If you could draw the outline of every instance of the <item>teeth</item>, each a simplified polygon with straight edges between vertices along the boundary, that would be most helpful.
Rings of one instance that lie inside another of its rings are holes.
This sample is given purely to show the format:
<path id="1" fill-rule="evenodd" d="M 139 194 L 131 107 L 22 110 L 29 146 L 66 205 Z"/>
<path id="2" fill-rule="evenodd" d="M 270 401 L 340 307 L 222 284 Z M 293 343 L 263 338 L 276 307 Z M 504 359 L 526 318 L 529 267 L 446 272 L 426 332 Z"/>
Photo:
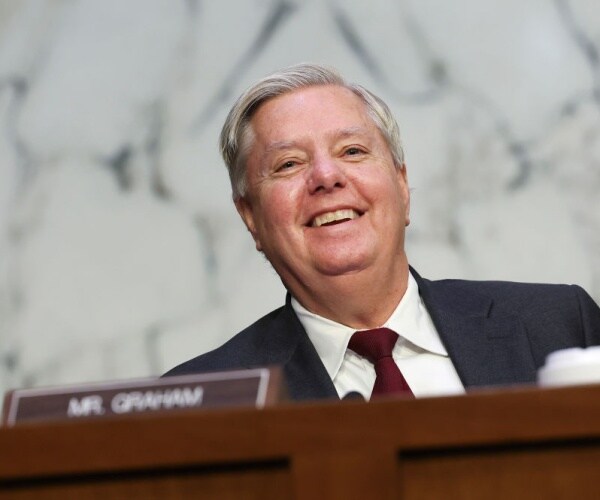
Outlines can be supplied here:
<path id="1" fill-rule="evenodd" d="M 314 227 L 319 227 L 326 224 L 342 220 L 349 219 L 355 219 L 360 216 L 357 212 L 351 209 L 344 209 L 326 213 L 318 216 L 313 220 L 312 225 Z"/>

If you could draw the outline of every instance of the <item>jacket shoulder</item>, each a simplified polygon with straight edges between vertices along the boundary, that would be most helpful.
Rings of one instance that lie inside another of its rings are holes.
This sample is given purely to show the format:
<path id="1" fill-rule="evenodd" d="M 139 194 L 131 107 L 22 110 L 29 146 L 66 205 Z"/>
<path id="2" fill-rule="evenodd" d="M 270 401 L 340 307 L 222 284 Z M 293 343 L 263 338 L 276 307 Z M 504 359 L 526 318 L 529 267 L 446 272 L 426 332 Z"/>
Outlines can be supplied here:
<path id="1" fill-rule="evenodd" d="M 169 370 L 164 376 L 184 375 L 195 373 L 244 368 L 274 364 L 278 364 L 284 361 L 285 355 L 291 339 L 287 339 L 280 334 L 290 328 L 286 326 L 290 319 L 286 306 L 282 306 L 264 316 L 234 336 L 218 348 L 193 358 Z"/>
<path id="2" fill-rule="evenodd" d="M 540 344 L 546 344 L 551 338 L 561 338 L 564 345 L 553 346 L 557 349 L 572 346 L 600 345 L 600 309 L 586 291 L 578 285 L 527 283 L 502 281 L 445 280 L 435 281 L 422 280 L 423 290 L 432 303 L 443 310 L 468 314 L 474 310 L 479 310 L 489 317 L 516 316 L 527 326 L 535 344 L 537 336 Z"/>
<path id="3" fill-rule="evenodd" d="M 495 308 L 503 308 L 508 312 L 531 311 L 537 304 L 555 307 L 563 303 L 567 307 L 572 308 L 580 293 L 586 294 L 581 288 L 575 285 L 530 283 L 503 281 L 477 281 L 453 279 L 446 280 L 432 281 L 424 280 L 432 297 L 439 299 L 456 309 L 460 309 L 464 303 L 468 303 L 476 297 L 490 299 Z"/>

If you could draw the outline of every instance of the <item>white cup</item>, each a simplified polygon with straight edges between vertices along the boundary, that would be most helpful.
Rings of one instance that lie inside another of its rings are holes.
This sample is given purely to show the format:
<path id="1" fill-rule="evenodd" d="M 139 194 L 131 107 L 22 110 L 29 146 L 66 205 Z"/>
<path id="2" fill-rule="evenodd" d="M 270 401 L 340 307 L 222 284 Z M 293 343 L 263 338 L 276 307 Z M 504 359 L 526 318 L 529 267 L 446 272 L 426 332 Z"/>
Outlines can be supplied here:
<path id="1" fill-rule="evenodd" d="M 586 384 L 600 383 L 600 345 L 586 348 L 572 348 L 556 351 L 548 355 L 544 366 L 538 370 L 538 385 L 545 387 L 553 387 Z"/>

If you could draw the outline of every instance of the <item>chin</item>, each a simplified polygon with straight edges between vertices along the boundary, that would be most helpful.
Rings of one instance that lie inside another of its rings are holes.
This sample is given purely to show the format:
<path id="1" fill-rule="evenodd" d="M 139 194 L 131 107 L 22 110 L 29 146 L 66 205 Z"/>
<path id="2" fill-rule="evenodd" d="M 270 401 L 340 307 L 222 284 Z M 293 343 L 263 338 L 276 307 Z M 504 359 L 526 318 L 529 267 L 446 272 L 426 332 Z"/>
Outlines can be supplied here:
<path id="1" fill-rule="evenodd" d="M 314 267 L 322 274 L 331 276 L 349 274 L 353 274 L 366 268 L 375 261 L 375 255 L 373 255 L 373 246 L 361 244 L 361 240 L 355 241 L 353 245 L 334 245 L 320 248 L 319 251 L 312 254 Z"/>
<path id="2" fill-rule="evenodd" d="M 368 267 L 368 263 L 363 260 L 358 261 L 344 260 L 335 260 L 337 261 L 319 262 L 315 267 L 320 273 L 327 276 L 340 276 L 357 274 Z"/>

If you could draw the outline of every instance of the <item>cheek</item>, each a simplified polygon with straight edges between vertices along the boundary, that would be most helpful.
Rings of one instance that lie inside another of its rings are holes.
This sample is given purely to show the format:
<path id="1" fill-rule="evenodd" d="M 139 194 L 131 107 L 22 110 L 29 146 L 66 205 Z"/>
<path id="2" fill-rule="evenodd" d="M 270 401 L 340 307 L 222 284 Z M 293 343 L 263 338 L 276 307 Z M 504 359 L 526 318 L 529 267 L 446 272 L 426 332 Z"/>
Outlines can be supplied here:
<path id="1" fill-rule="evenodd" d="M 261 219 L 260 223 L 266 232 L 272 236 L 276 233 L 287 232 L 294 224 L 297 212 L 294 199 L 291 195 L 290 191 L 285 189 L 274 188 L 267 190 L 261 194 L 262 203 L 258 214 Z"/>
<path id="2" fill-rule="evenodd" d="M 381 182 L 371 187 L 371 193 L 373 193 L 373 199 L 375 204 L 381 205 L 391 218 L 401 217 L 403 224 L 408 207 L 408 200 L 402 185 L 399 184 L 395 178 L 387 178 L 385 179 L 381 179 Z"/>

